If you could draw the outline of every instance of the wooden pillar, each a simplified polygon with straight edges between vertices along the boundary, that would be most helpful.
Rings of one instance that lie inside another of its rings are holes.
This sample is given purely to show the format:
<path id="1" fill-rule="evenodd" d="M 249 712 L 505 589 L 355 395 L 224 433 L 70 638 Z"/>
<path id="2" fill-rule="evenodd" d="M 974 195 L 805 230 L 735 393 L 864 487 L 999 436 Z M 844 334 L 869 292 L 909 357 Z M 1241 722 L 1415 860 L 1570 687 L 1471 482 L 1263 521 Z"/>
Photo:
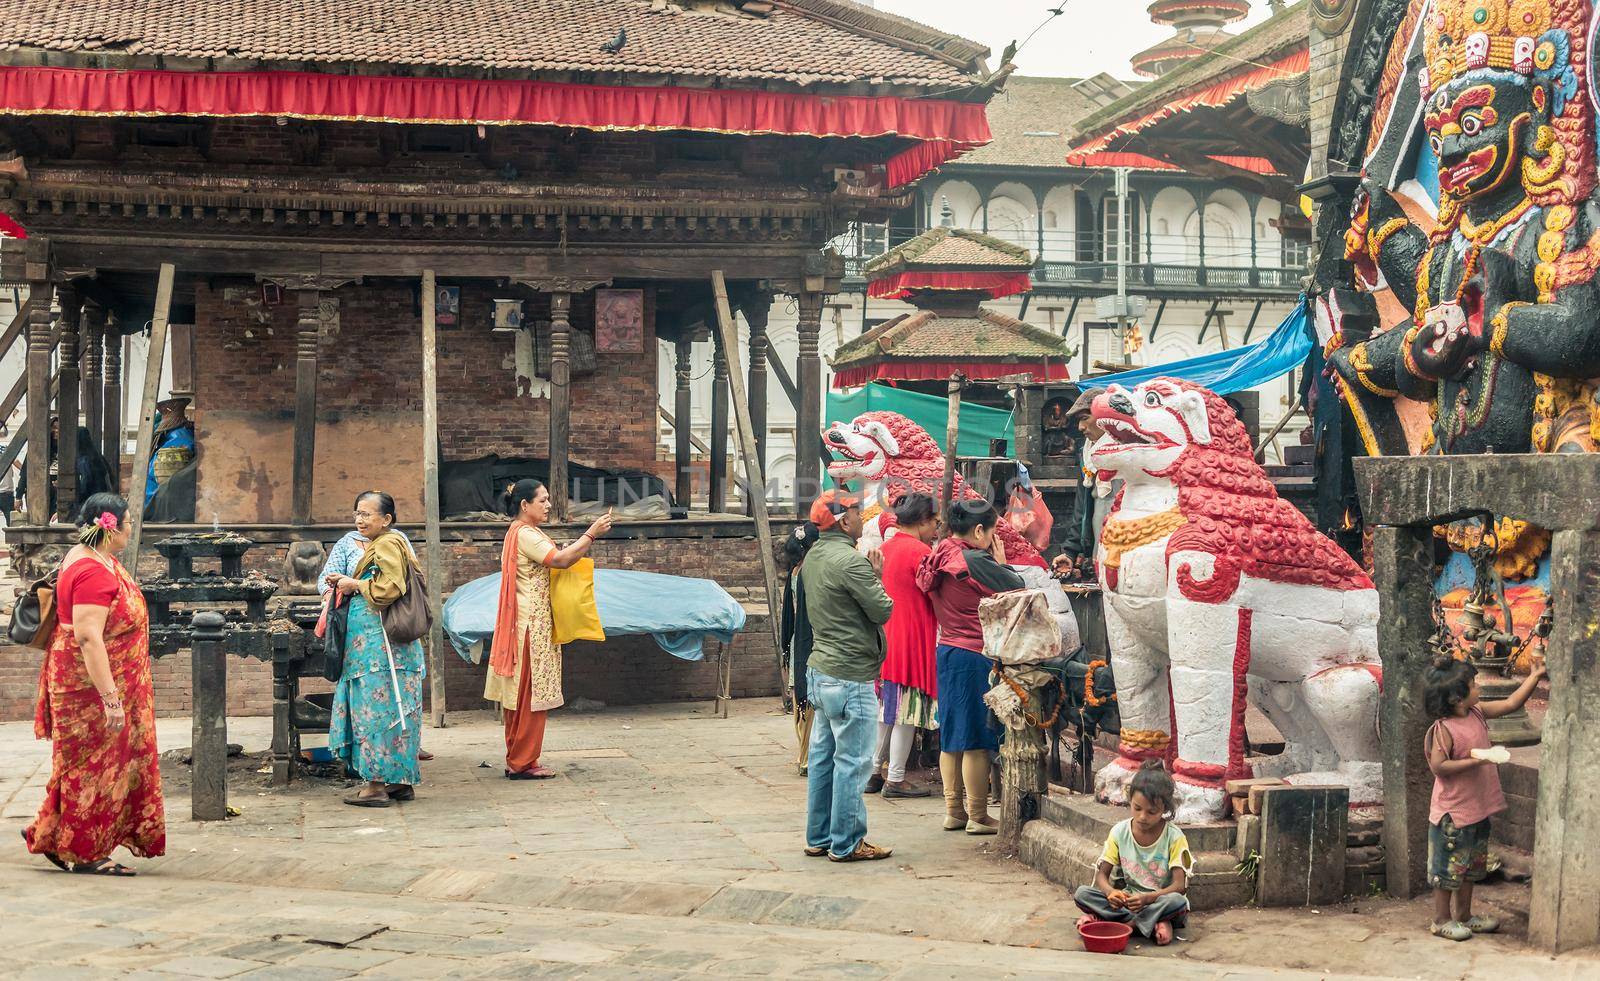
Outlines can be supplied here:
<path id="1" fill-rule="evenodd" d="M 99 306 L 91 306 L 86 309 L 84 338 L 83 371 L 80 389 L 80 402 L 85 426 L 89 431 L 92 444 L 98 449 L 103 448 L 103 406 L 102 408 L 106 314 Z"/>
<path id="2" fill-rule="evenodd" d="M 1427 842 L 1431 778 L 1423 752 L 1423 738 L 1430 721 L 1423 705 L 1423 675 L 1431 659 L 1429 639 L 1432 635 L 1433 534 L 1430 526 L 1380 526 L 1374 529 L 1374 579 L 1386 605 L 1378 627 L 1378 644 L 1383 670 L 1379 712 L 1385 815 L 1383 831 L 1388 891 L 1398 898 L 1413 898 L 1426 890 Z"/>
<path id="3" fill-rule="evenodd" d="M 292 521 L 298 525 L 306 525 L 312 522 L 317 401 L 318 354 L 320 333 L 320 289 L 309 286 L 297 290 L 296 361 L 296 396 L 293 441 L 293 464 Z"/>
<path id="4" fill-rule="evenodd" d="M 58 468 L 56 478 L 55 519 L 71 522 L 77 512 L 77 431 L 79 423 L 79 343 L 83 312 L 83 297 L 74 289 L 67 287 L 57 291 L 60 311 L 60 346 L 58 366 L 57 409 L 56 414 L 59 420 L 59 435 L 56 451 Z"/>
<path id="5" fill-rule="evenodd" d="M 26 423 L 29 447 L 26 463 L 27 488 L 26 513 L 29 524 L 40 525 L 48 522 L 50 515 L 50 450 L 51 312 L 53 291 L 48 240 L 30 237 L 25 244 L 25 276 L 29 284 L 31 305 L 27 330 L 27 360 Z"/>
<path id="6" fill-rule="evenodd" d="M 691 510 L 693 502 L 692 445 L 692 430 L 691 426 L 692 396 L 691 388 L 693 340 L 684 334 L 675 342 L 675 437 L 676 505 L 686 515 Z"/>
<path id="7" fill-rule="evenodd" d="M 170 396 L 194 399 L 196 387 L 195 380 L 195 324 L 172 324 L 170 328 L 172 363 Z"/>
<path id="8" fill-rule="evenodd" d="M 711 400 L 710 430 L 708 441 L 710 448 L 709 481 L 709 510 L 715 514 L 727 512 L 729 397 L 729 369 L 727 352 L 720 331 L 713 334 L 713 378 Z"/>
<path id="9" fill-rule="evenodd" d="M 1550 694 L 1540 758 L 1535 836 L 1537 842 L 1529 917 L 1529 942 L 1550 955 L 1600 943 L 1600 876 L 1595 875 L 1594 843 L 1600 834 L 1600 805 L 1594 797 L 1593 776 L 1600 768 L 1600 617 L 1593 600 L 1600 592 L 1600 531 L 1559 530 L 1553 534 L 1551 568 L 1554 627 L 1546 648 Z"/>
<path id="10" fill-rule="evenodd" d="M 550 493 L 553 513 L 558 522 L 565 522 L 569 515 L 569 493 L 568 460 L 570 448 L 570 322 L 571 292 L 558 290 L 551 293 L 551 382 L 549 450 Z"/>
<path id="11" fill-rule="evenodd" d="M 810 449 L 821 436 L 822 374 L 818 347 L 823 303 L 823 296 L 816 292 L 806 291 L 798 295 L 798 358 L 796 378 L 799 400 L 796 423 L 796 450 L 795 454 L 796 498 L 798 512 L 802 517 L 808 512 L 811 502 L 823 491 L 819 456 Z"/>
<path id="12" fill-rule="evenodd" d="M 767 474 L 768 446 L 768 360 L 770 348 L 768 325 L 772 298 L 769 294 L 761 293 L 741 308 L 749 327 L 749 345 L 750 357 L 747 388 L 752 432 L 756 452 L 763 474 Z"/>
<path id="13" fill-rule="evenodd" d="M 445 726 L 446 699 L 445 676 L 441 661 L 444 641 L 442 626 L 443 558 L 440 523 L 438 414 L 437 401 L 436 280 L 433 269 L 423 270 L 421 285 L 422 313 L 421 330 L 422 342 L 424 501 L 425 519 L 426 579 L 433 618 L 427 649 L 431 719 L 435 729 Z"/>
<path id="14" fill-rule="evenodd" d="M 105 372 L 102 402 L 103 420 L 101 429 L 102 451 L 112 471 L 113 482 L 120 490 L 121 486 L 124 434 L 123 411 L 124 389 L 123 381 L 125 338 L 109 309 L 105 315 L 103 335 L 105 348 Z"/>

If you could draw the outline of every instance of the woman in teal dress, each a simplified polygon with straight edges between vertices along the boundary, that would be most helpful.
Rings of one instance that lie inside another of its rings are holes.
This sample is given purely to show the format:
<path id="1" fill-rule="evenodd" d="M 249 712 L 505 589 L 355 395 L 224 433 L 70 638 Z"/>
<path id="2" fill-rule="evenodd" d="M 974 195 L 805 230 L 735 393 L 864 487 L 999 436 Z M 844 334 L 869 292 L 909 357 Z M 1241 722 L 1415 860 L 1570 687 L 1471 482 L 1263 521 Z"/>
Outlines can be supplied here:
<path id="1" fill-rule="evenodd" d="M 383 631 L 381 611 L 405 595 L 409 566 L 416 559 L 403 538 L 392 529 L 396 514 L 392 496 L 371 490 L 359 496 L 355 506 L 356 529 L 369 542 L 352 576 L 330 574 L 327 582 L 350 601 L 343 673 L 335 688 L 329 736 L 330 751 L 367 784 L 344 801 L 355 806 L 387 807 L 395 800 L 414 799 L 414 786 L 420 782 L 419 757 L 425 660 L 420 639 L 406 644 L 389 644 Z"/>

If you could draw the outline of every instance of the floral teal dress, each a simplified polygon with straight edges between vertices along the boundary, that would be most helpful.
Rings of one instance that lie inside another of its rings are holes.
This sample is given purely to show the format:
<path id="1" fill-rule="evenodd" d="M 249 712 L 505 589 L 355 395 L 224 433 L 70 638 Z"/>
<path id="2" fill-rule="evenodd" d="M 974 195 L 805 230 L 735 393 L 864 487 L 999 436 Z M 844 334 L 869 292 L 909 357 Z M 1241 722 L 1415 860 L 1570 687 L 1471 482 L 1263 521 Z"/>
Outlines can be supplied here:
<path id="1" fill-rule="evenodd" d="M 421 640 L 392 645 L 393 673 L 386 653 L 380 611 L 361 593 L 351 596 L 344 670 L 335 688 L 329 734 L 330 751 L 355 774 L 364 780 L 411 785 L 420 783 L 419 755 L 425 663 Z M 384 564 L 382 556 L 357 577 L 366 585 L 378 577 Z"/>

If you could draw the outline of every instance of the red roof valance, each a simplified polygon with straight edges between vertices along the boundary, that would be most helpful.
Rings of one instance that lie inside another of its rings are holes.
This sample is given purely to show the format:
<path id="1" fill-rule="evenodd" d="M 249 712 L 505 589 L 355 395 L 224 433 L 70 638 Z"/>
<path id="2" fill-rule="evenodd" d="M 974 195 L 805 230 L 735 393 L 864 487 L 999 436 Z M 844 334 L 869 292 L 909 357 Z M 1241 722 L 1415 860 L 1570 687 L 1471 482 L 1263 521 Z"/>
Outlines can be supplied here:
<path id="1" fill-rule="evenodd" d="M 1073 154 L 1087 154 L 1106 149 L 1121 137 L 1130 136 L 1168 118 L 1200 108 L 1221 108 L 1241 96 L 1279 79 L 1303 73 L 1309 70 L 1309 48 L 1302 48 L 1272 63 L 1183 94 L 1176 94 L 1159 108 L 1114 126 L 1104 133 L 1072 149 Z"/>
<path id="2" fill-rule="evenodd" d="M 1031 373 L 1036 381 L 1061 381 L 1069 379 L 1069 369 L 1065 362 L 1051 361 L 960 361 L 923 360 L 912 362 L 878 362 L 844 369 L 833 375 L 832 386 L 837 389 L 860 387 L 874 381 L 917 381 L 946 380 L 958 372 L 971 380 L 991 380 L 1013 375 Z"/>
<path id="3" fill-rule="evenodd" d="M 967 271 L 945 272 L 911 270 L 868 282 L 868 295 L 873 298 L 886 299 L 904 299 L 918 289 L 966 291 L 982 290 L 995 299 L 1032 290 L 1031 279 L 1027 273 L 1002 273 Z"/>
<path id="4" fill-rule="evenodd" d="M 922 142 L 889 160 L 889 185 L 903 185 L 970 148 L 988 143 L 991 137 L 983 105 L 945 100 L 657 87 L 586 85 L 537 81 L 354 76 L 288 72 L 217 72 L 135 71 L 39 67 L 0 67 L 0 114 L 149 115 L 225 117 L 252 116 L 407 123 L 528 124 L 625 131 L 666 130 L 829 137 L 902 137 Z"/>
<path id="5" fill-rule="evenodd" d="M 1178 166 L 1144 154 L 1121 151 L 1098 151 L 1090 153 L 1070 152 L 1066 158 L 1068 165 L 1089 168 L 1110 168 L 1127 167 L 1133 169 L 1155 171 L 1177 171 L 1183 169 Z M 1274 176 L 1278 169 L 1264 157 L 1212 154 L 1209 158 L 1225 165 L 1264 176 Z"/>

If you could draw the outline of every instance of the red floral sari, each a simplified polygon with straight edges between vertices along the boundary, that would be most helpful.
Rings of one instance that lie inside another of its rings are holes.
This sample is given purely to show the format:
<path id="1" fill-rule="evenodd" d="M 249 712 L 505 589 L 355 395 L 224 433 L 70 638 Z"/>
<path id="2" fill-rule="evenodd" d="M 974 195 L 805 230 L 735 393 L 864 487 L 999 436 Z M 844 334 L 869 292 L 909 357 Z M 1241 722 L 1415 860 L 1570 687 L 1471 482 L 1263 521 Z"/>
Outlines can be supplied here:
<path id="1" fill-rule="evenodd" d="M 104 637 L 110 668 L 125 707 L 127 724 L 119 734 L 108 730 L 103 704 L 88 674 L 72 629 L 63 623 L 56 628 L 42 667 L 35 721 L 35 736 L 52 741 L 52 771 L 38 816 L 24 832 L 31 853 L 55 855 L 68 862 L 91 863 L 108 857 L 117 846 L 126 846 L 135 856 L 148 858 L 164 854 L 166 833 L 154 718 L 147 607 L 138 586 L 119 563 L 113 563 L 119 589 L 109 608 Z"/>

